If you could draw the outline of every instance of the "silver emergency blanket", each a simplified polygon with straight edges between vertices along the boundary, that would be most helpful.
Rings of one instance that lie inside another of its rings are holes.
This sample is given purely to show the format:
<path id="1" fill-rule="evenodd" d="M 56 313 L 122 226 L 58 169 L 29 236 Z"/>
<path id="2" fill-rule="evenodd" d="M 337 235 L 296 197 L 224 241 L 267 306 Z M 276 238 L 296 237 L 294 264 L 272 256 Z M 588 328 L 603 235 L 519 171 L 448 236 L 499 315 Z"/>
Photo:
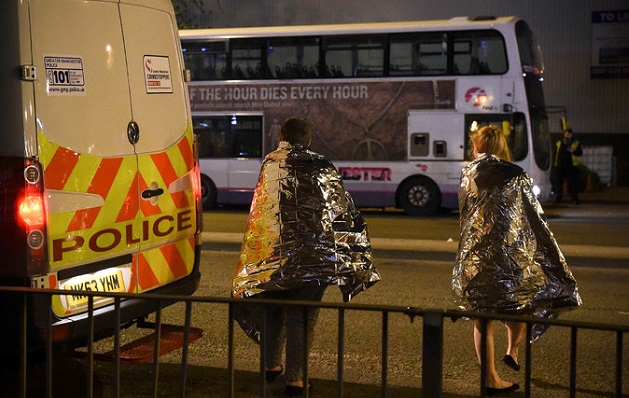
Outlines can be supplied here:
<path id="1" fill-rule="evenodd" d="M 263 163 L 250 212 L 239 261 L 233 283 L 232 296 L 239 298 L 247 298 L 262 292 L 293 289 L 312 283 L 323 285 L 339 285 L 345 302 L 381 279 L 372 262 L 371 247 L 365 221 L 348 194 L 343 188 L 340 175 L 334 166 L 324 157 L 307 149 L 281 142 L 277 150 L 267 155 Z"/>
<path id="2" fill-rule="evenodd" d="M 503 314 L 524 314 L 553 319 L 563 310 L 576 307 L 582 304 L 576 282 L 556 241 L 545 219 L 541 205 L 532 191 L 532 183 L 525 171 L 515 164 L 503 161 L 492 155 L 480 154 L 477 159 L 471 162 L 463 169 L 459 194 L 460 224 L 461 228 L 458 253 L 453 271 L 452 284 L 460 309 Z M 538 339 L 546 328 L 538 324 L 533 326 L 532 340 Z"/>

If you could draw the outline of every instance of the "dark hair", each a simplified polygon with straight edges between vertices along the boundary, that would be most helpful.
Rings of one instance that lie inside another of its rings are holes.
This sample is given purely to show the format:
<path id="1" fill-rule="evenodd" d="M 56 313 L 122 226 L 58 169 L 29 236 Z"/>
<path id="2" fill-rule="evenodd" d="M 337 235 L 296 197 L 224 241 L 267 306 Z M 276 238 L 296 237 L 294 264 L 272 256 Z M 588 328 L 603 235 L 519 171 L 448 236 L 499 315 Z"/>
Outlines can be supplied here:
<path id="1" fill-rule="evenodd" d="M 565 129 L 564 132 L 568 132 L 572 134 L 573 134 L 573 132 L 572 128 L 569 127 Z"/>
<path id="2" fill-rule="evenodd" d="M 289 118 L 282 124 L 280 132 L 281 138 L 282 140 L 287 141 L 292 145 L 301 145 L 307 148 L 310 144 L 312 139 L 312 130 L 309 123 L 304 118 Z"/>

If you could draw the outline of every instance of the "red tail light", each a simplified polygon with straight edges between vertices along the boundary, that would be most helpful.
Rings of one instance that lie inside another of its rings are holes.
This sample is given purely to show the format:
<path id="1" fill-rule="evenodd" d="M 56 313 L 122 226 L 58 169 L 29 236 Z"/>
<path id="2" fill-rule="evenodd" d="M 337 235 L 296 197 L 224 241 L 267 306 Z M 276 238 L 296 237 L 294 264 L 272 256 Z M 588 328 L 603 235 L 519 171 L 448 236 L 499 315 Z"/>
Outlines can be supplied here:
<path id="1" fill-rule="evenodd" d="M 19 222 L 25 227 L 27 231 L 42 227 L 45 222 L 45 212 L 43 194 L 43 183 L 39 164 L 28 159 L 25 164 L 24 173 L 25 186 L 23 195 L 17 204 L 17 217 Z"/>
<path id="2" fill-rule="evenodd" d="M 47 258 L 45 237 L 46 231 L 46 213 L 44 195 L 44 187 L 41 170 L 41 166 L 36 160 L 26 159 L 23 175 L 25 184 L 21 194 L 17 200 L 16 215 L 17 222 L 26 233 L 26 245 L 28 249 L 27 256 L 27 271 L 29 275 L 38 274 L 47 272 Z"/>
<path id="3" fill-rule="evenodd" d="M 37 195 L 27 194 L 20 202 L 18 208 L 18 215 L 21 222 L 29 229 L 43 226 L 44 222 L 44 207 L 42 195 Z"/>
<path id="4" fill-rule="evenodd" d="M 201 180 L 200 175 L 199 152 L 199 139 L 197 134 L 193 134 L 194 136 L 193 143 L 194 165 L 193 183 L 196 202 L 197 226 L 197 236 L 198 244 L 201 244 L 201 233 L 200 233 L 203 229 L 203 216 L 202 201 Z"/>

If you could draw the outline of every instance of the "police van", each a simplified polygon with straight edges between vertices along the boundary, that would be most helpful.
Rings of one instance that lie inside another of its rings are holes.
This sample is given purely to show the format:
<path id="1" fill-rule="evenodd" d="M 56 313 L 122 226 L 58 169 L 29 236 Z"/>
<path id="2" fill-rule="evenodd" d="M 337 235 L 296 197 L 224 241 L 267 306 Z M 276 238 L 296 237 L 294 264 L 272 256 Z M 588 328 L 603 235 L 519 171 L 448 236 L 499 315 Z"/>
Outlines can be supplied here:
<path id="1" fill-rule="evenodd" d="M 55 340 L 80 340 L 88 334 L 88 297 L 80 291 L 192 294 L 198 286 L 201 221 L 198 158 L 190 117 L 187 89 L 175 17 L 170 0 L 3 0 L 0 4 L 0 24 L 3 34 L 0 44 L 0 140 L 0 285 L 69 290 L 74 294 L 54 295 L 51 301 L 40 295 L 28 296 L 28 327 L 41 337 L 51 313 L 53 321 L 52 335 Z M 111 333 L 115 326 L 112 300 L 98 296 L 93 300 L 95 334 Z M 14 336 L 11 326 L 18 324 L 21 295 L 1 293 L 0 320 L 12 320 L 0 329 L 0 337 Z M 121 324 L 139 319 L 156 310 L 154 303 L 133 298 L 121 302 Z"/>

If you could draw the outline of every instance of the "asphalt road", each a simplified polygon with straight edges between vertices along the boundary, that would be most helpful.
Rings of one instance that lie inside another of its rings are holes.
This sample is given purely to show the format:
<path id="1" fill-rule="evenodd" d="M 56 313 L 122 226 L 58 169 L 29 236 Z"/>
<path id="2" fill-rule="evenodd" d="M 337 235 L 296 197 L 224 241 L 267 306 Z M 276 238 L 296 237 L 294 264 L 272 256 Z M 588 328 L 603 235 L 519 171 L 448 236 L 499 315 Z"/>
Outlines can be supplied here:
<path id="1" fill-rule="evenodd" d="M 582 206 L 563 205 L 545 208 L 551 227 L 561 247 L 569 249 L 576 263 L 572 268 L 584 301 L 582 308 L 562 315 L 561 319 L 629 326 L 629 270 L 626 250 L 629 227 L 629 192 L 621 191 L 619 195 L 608 198 L 584 196 Z M 374 241 L 376 264 L 384 279 L 367 291 L 357 296 L 353 303 L 426 308 L 453 308 L 450 286 L 452 263 L 458 225 L 457 213 L 448 213 L 425 219 L 407 217 L 398 212 L 366 209 L 364 213 Z M 186 397 L 227 397 L 228 317 L 225 304 L 194 304 L 192 326 L 203 331 L 203 336 L 190 345 Z M 344 397 L 381 397 L 382 347 L 382 314 L 373 312 L 349 311 L 345 314 Z M 204 214 L 205 231 L 213 238 L 205 242 L 201 260 L 202 280 L 196 295 L 200 297 L 228 297 L 233 270 L 237 261 L 239 242 L 247 217 L 246 209 L 221 209 Z M 387 396 L 398 398 L 421 396 L 422 350 L 422 320 L 393 313 L 389 315 L 387 347 Z M 616 336 L 612 333 L 579 330 L 577 341 L 577 397 L 612 397 L 614 390 Z M 444 322 L 443 396 L 447 398 L 475 397 L 479 395 L 479 369 L 475 363 L 471 321 Z M 531 396 L 549 398 L 569 396 L 570 329 L 553 326 L 541 339 L 532 345 L 532 373 Z M 160 357 L 157 394 L 153 394 L 155 368 L 148 358 L 122 363 L 120 397 L 179 396 L 181 350 L 177 349 Z M 311 397 L 338 397 L 336 380 L 338 315 L 336 310 L 322 310 L 309 366 L 309 373 L 315 385 Z M 260 397 L 258 379 L 258 349 L 236 325 L 234 339 L 236 397 Z M 54 376 L 54 396 L 89 396 L 87 385 L 89 369 L 80 351 L 77 358 L 57 356 Z M 114 368 L 105 354 L 94 363 L 94 397 L 114 396 Z M 182 325 L 183 305 L 177 304 L 163 311 L 162 322 Z M 30 371 L 29 390 L 41 397 L 44 375 L 41 366 Z M 122 332 L 122 345 L 149 335 L 152 331 L 134 326 Z M 625 340 L 623 351 L 623 393 L 629 395 L 629 346 Z M 499 367 L 505 379 L 523 384 L 523 374 Z M 283 396 L 282 378 L 277 382 L 267 386 L 267 396 Z M 506 334 L 498 327 L 496 339 L 497 356 L 505 350 Z M 341 296 L 336 288 L 328 288 L 324 302 L 341 302 Z M 105 339 L 95 346 L 96 353 L 106 353 L 113 348 L 111 339 Z M 403 250 L 413 242 L 419 249 L 428 247 L 432 250 Z M 521 391 L 509 396 L 524 397 Z M 605 252 L 617 258 L 606 258 Z"/>
<path id="2" fill-rule="evenodd" d="M 439 261 L 383 259 L 377 264 L 384 280 L 357 296 L 353 303 L 428 308 L 452 308 L 450 289 L 451 263 Z M 203 329 L 204 336 L 191 345 L 187 397 L 227 397 L 227 307 L 219 304 L 204 304 L 193 307 L 193 326 Z M 382 351 L 382 317 L 380 313 L 349 311 L 345 314 L 344 397 L 380 397 Z M 585 303 L 581 308 L 562 315 L 561 319 L 624 325 L 629 324 L 629 270 L 578 267 L 573 270 Z M 388 343 L 388 393 L 392 397 L 420 396 L 422 365 L 422 320 L 392 313 L 389 318 Z M 475 363 L 471 322 L 462 320 L 444 322 L 443 397 L 461 398 L 479 396 L 479 369 Z M 532 347 L 532 375 L 531 396 L 549 398 L 569 396 L 570 329 L 552 326 Z M 613 396 L 614 386 L 615 334 L 593 331 L 580 331 L 578 335 L 577 397 Z M 333 310 L 322 310 L 309 365 L 309 371 L 315 385 L 312 397 L 337 397 L 336 384 L 338 313 Z M 203 276 L 197 296 L 229 297 L 230 278 L 239 253 L 232 251 L 204 251 L 202 256 Z M 258 347 L 249 340 L 236 325 L 235 342 L 236 396 L 243 397 L 257 396 Z M 144 362 L 123 364 L 122 382 L 124 398 L 151 396 L 152 364 Z M 160 358 L 159 397 L 177 396 L 180 349 Z M 96 369 L 103 396 L 111 396 L 111 362 L 98 360 Z M 183 307 L 178 304 L 163 312 L 164 323 L 182 323 Z M 505 333 L 499 326 L 496 333 L 497 356 L 506 349 Z M 516 373 L 500 366 L 505 379 L 523 383 L 523 372 Z M 341 302 L 341 295 L 337 288 L 328 288 L 324 302 Z M 131 328 L 123 333 L 123 343 L 148 332 Z M 282 379 L 269 387 L 269 396 L 282 396 Z M 623 372 L 625 379 L 629 371 L 629 347 L 625 343 Z M 96 349 L 102 351 L 111 350 L 111 342 L 101 342 Z M 516 393 L 513 397 L 524 397 L 523 393 Z M 629 390 L 625 381 L 625 393 Z"/>

